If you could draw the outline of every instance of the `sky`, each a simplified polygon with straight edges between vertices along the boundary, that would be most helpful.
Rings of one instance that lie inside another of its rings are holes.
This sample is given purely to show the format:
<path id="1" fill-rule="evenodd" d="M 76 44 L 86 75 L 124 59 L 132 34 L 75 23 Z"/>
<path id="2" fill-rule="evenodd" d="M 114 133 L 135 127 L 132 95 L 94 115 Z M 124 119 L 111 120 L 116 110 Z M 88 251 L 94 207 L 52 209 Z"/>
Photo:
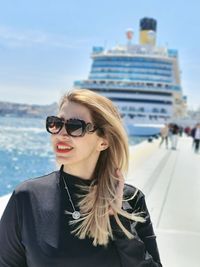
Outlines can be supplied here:
<path id="1" fill-rule="evenodd" d="M 92 61 L 90 57 L 93 46 L 102 46 L 108 49 L 113 47 L 117 44 L 126 44 L 125 29 L 133 28 L 134 34 L 133 43 L 138 43 L 139 37 L 139 20 L 144 17 L 149 17 L 157 20 L 157 45 L 177 49 L 179 54 L 179 62 L 181 73 L 181 81 L 184 95 L 187 96 L 189 108 L 194 109 L 200 107 L 200 18 L 199 14 L 200 6 L 200 0 L 183 1 L 179 0 L 170 0 L 166 1 L 154 0 L 103 0 L 99 1 L 93 0 L 12 0 L 0 1 L 0 101 L 36 104 L 50 104 L 58 101 L 64 92 L 71 89 L 75 80 L 87 79 Z"/>

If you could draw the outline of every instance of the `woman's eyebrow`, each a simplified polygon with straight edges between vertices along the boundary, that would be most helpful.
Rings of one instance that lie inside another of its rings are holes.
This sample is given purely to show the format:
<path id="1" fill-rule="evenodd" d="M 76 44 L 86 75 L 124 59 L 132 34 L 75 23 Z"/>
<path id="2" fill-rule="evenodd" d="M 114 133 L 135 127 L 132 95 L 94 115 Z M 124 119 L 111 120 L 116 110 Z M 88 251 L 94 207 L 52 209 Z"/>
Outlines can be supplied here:
<path id="1" fill-rule="evenodd" d="M 83 116 L 77 115 L 71 116 L 71 117 L 66 119 L 63 114 L 58 114 L 57 117 L 61 118 L 59 119 L 67 120 L 76 119 L 81 120 L 85 120 L 81 117 Z"/>
<path id="2" fill-rule="evenodd" d="M 65 119 L 64 116 L 65 115 L 59 114 L 56 116 L 59 117 L 61 119 Z"/>

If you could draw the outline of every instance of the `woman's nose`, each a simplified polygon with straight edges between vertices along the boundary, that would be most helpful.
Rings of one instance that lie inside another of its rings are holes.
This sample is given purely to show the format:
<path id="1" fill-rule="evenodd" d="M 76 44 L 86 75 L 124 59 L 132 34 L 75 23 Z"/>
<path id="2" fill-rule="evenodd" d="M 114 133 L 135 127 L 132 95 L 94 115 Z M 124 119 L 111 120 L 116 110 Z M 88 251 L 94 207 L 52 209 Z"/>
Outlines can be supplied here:
<path id="1" fill-rule="evenodd" d="M 63 125 L 63 126 L 58 134 L 64 136 L 69 136 L 66 130 L 65 125 Z"/>

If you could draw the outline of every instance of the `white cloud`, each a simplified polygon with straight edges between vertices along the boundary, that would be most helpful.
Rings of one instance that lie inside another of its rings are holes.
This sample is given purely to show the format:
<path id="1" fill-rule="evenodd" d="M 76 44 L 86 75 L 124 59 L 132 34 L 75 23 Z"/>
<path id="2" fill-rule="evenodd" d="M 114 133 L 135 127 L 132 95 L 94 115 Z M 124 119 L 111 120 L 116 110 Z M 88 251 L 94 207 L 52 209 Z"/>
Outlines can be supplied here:
<path id="1" fill-rule="evenodd" d="M 81 39 L 77 40 L 75 39 L 71 40 L 69 36 L 57 34 L 53 34 L 40 31 L 26 30 L 21 30 L 15 29 L 10 27 L 0 26 L 0 43 L 2 43 L 10 47 L 23 47 L 39 45 L 43 45 L 66 48 L 70 49 L 71 48 L 75 48 L 79 47 L 83 45 L 89 41 L 88 39 Z"/>

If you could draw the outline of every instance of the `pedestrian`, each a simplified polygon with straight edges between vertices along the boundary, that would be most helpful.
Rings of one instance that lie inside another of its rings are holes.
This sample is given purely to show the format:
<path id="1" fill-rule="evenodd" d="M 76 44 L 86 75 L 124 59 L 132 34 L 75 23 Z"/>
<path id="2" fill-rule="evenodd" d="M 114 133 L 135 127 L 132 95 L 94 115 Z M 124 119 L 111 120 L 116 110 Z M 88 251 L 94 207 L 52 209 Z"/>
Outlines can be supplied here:
<path id="1" fill-rule="evenodd" d="M 200 123 L 198 123 L 194 129 L 193 127 L 191 134 L 193 138 L 193 142 L 194 150 L 197 154 L 199 152 L 200 140 Z"/>
<path id="2" fill-rule="evenodd" d="M 171 124 L 170 130 L 171 144 L 171 148 L 172 150 L 176 150 L 177 148 L 178 139 L 179 129 L 178 125 L 173 123 L 174 124 Z"/>
<path id="3" fill-rule="evenodd" d="M 184 131 L 187 136 L 190 136 L 191 134 L 191 129 L 188 125 L 187 127 L 185 127 Z"/>
<path id="4" fill-rule="evenodd" d="M 146 206 L 144 194 L 134 187 L 124 183 L 124 177 L 128 167 L 128 140 L 118 112 L 110 100 L 89 90 L 75 90 L 64 95 L 60 102 L 58 114 L 46 118 L 46 129 L 51 135 L 51 140 L 57 163 L 61 166 L 59 170 L 38 178 L 25 181 L 15 189 L 3 214 L 0 225 L 0 267 L 6 267 L 91 267 L 131 267 L 135 266 L 157 267 L 161 266 L 156 240 L 149 213 Z"/>
<path id="5" fill-rule="evenodd" d="M 160 148 L 161 146 L 165 140 L 165 147 L 168 148 L 168 141 L 169 129 L 168 124 L 165 124 L 163 128 L 162 127 L 160 132 L 161 138 L 161 140 L 159 146 Z"/>

